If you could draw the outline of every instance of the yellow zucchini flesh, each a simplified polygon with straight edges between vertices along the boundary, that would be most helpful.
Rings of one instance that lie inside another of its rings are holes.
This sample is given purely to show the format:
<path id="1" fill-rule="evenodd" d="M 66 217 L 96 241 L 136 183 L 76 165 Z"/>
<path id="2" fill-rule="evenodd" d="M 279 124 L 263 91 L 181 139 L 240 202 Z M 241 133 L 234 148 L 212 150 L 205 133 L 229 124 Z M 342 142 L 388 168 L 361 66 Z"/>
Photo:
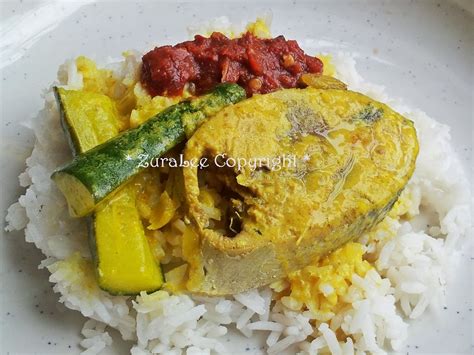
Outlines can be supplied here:
<path id="1" fill-rule="evenodd" d="M 117 110 L 114 102 L 108 96 L 101 94 L 92 92 L 69 90 L 62 88 L 55 88 L 54 91 L 60 108 L 61 122 L 65 132 L 75 153 L 82 153 L 118 135 L 119 131 L 119 123 Z"/>
<path id="2" fill-rule="evenodd" d="M 99 287 L 113 294 L 130 295 L 136 294 L 142 291 L 154 291 L 160 288 L 164 281 L 160 268 L 155 261 L 149 246 L 139 214 L 136 206 L 134 185 L 128 184 L 107 203 L 99 208 L 95 213 L 91 238 L 92 250 L 96 253 L 95 257 Z"/>

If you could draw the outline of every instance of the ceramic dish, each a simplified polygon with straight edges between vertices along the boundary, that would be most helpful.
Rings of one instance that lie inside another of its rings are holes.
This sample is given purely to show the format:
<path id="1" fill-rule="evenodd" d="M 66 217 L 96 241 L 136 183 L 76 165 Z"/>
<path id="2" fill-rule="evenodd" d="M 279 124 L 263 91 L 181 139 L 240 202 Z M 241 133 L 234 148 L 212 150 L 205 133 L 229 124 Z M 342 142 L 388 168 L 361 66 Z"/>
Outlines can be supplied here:
<path id="1" fill-rule="evenodd" d="M 356 56 L 358 70 L 367 81 L 384 85 L 389 96 L 402 98 L 407 105 L 420 108 L 439 121 L 450 126 L 454 145 L 465 166 L 469 166 L 472 152 L 472 123 L 471 72 L 473 16 L 467 2 L 369 3 L 300 3 L 290 4 L 216 3 L 193 4 L 149 3 L 84 3 L 64 4 L 46 2 L 37 4 L 11 3 L 2 4 L 2 80 L 1 89 L 2 111 L 2 211 L 6 209 L 22 192 L 18 186 L 17 178 L 34 143 L 32 133 L 22 123 L 37 112 L 42 104 L 39 93 L 52 82 L 58 66 L 66 59 L 81 54 L 96 58 L 119 57 L 122 50 L 130 47 L 144 52 L 155 45 L 181 42 L 188 38 L 185 28 L 224 14 L 234 22 L 253 20 L 255 16 L 271 9 L 273 16 L 272 33 L 283 33 L 289 38 L 296 38 L 308 53 L 350 53 Z M 47 271 L 36 269 L 43 257 L 32 245 L 25 243 L 21 233 L 11 233 L 2 238 L 2 280 L 6 286 L 2 291 L 2 349 L 15 353 L 54 353 L 79 352 L 80 331 L 84 320 L 78 313 L 67 311 L 57 301 L 58 296 L 52 292 Z M 472 290 L 471 251 L 467 238 L 465 247 L 459 253 L 459 263 L 449 281 L 446 306 L 437 312 L 430 312 L 411 324 L 405 348 L 407 352 L 424 352 L 469 353 L 471 346 Z M 237 353 L 243 352 L 258 353 L 262 351 L 259 339 L 231 336 L 232 349 Z M 127 353 L 130 346 L 113 332 L 114 344 L 104 352 Z"/>

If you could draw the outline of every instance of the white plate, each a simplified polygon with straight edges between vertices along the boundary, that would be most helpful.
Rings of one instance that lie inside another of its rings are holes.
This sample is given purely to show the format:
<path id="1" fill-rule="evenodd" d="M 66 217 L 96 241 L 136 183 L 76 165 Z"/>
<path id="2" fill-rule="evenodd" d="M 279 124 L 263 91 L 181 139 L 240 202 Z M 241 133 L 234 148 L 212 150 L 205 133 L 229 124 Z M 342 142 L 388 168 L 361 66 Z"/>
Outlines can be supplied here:
<path id="1" fill-rule="evenodd" d="M 24 160 L 29 155 L 33 142 L 31 132 L 22 126 L 22 121 L 34 115 L 42 106 L 40 92 L 54 80 L 58 66 L 68 58 L 83 54 L 97 58 L 118 57 L 124 49 L 150 50 L 155 45 L 171 44 L 188 39 L 186 26 L 226 14 L 232 21 L 250 20 L 271 9 L 273 13 L 273 35 L 283 34 L 288 38 L 297 39 L 308 53 L 345 51 L 359 53 L 358 69 L 367 80 L 384 85 L 391 96 L 401 97 L 411 106 L 420 108 L 436 119 L 452 126 L 453 142 L 465 165 L 470 167 L 472 152 L 472 117 L 473 1 L 414 1 L 380 2 L 374 1 L 354 2 L 274 2 L 264 3 L 246 2 L 173 4 L 147 1 L 139 2 L 61 3 L 50 1 L 38 3 L 22 2 L 1 3 L 1 119 L 1 138 L 0 143 L 2 196 L 1 200 L 2 220 L 6 209 L 22 192 L 18 185 L 17 176 L 24 168 Z M 1 237 L 1 353 L 52 353 L 79 352 L 80 330 L 84 320 L 77 312 L 64 310 L 57 302 L 58 296 L 52 292 L 46 271 L 36 269 L 43 256 L 30 244 L 25 243 L 22 233 L 12 233 Z M 412 324 L 405 352 L 432 353 L 470 353 L 472 349 L 472 252 L 467 248 L 462 255 L 457 277 L 452 280 L 448 290 L 448 306 L 437 314 L 428 314 Z M 126 354 L 130 346 L 117 339 L 108 353 Z M 243 340 L 235 352 L 254 352 L 255 348 Z"/>

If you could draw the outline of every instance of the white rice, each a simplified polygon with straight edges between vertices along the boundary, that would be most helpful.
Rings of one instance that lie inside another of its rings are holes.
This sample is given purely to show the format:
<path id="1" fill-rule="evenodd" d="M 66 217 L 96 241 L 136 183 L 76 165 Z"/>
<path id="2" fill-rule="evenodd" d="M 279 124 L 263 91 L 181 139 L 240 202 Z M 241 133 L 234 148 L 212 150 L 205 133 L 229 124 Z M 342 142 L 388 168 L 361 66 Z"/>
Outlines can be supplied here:
<path id="1" fill-rule="evenodd" d="M 404 223 L 386 218 L 395 236 L 391 238 L 381 233 L 378 242 L 367 243 L 368 251 L 376 257 L 376 268 L 369 271 L 364 278 L 354 275 L 349 291 L 343 300 L 350 305 L 333 316 L 329 322 L 319 322 L 309 311 L 295 312 L 288 299 L 271 303 L 272 292 L 268 287 L 225 298 L 216 298 L 169 294 L 161 290 L 149 295 L 143 293 L 135 298 L 112 296 L 98 288 L 90 268 L 85 221 L 69 218 L 64 199 L 49 178 L 54 168 L 72 158 L 59 123 L 59 115 L 51 90 L 44 92 L 45 107 L 30 124 L 37 138 L 32 154 L 28 159 L 26 171 L 19 176 L 20 184 L 28 190 L 8 209 L 7 230 L 25 230 L 26 241 L 34 243 L 46 256 L 41 267 L 47 267 L 51 273 L 50 279 L 60 296 L 59 301 L 72 309 L 80 311 L 88 319 L 82 331 L 84 354 L 96 354 L 113 342 L 106 330 L 106 326 L 117 328 L 124 338 L 134 342 L 131 354 L 205 354 L 230 352 L 220 340 L 226 333 L 237 331 L 248 337 L 264 333 L 266 341 L 262 343 L 268 354 L 279 354 L 291 349 L 302 354 L 314 354 L 321 351 L 336 354 L 352 354 L 363 351 L 377 353 L 400 349 L 407 335 L 408 325 L 404 319 L 420 317 L 428 308 L 438 308 L 442 303 L 446 282 L 446 272 L 457 249 L 458 241 L 467 234 L 470 224 L 468 185 L 460 163 L 450 143 L 449 128 L 428 117 L 425 113 L 405 107 L 402 101 L 389 98 L 382 87 L 365 82 L 356 71 L 354 58 L 341 52 L 334 57 L 338 77 L 348 84 L 349 88 L 386 103 L 415 122 L 420 142 L 420 152 L 415 173 L 407 187 L 411 197 L 410 208 L 414 219 Z M 62 66 L 58 74 L 60 86 L 77 89 L 82 88 L 82 77 L 72 61 Z M 117 77 L 125 79 L 137 74 L 138 57 L 129 56 L 126 61 L 112 65 Z M 337 340 L 335 332 L 341 328 L 348 337 L 342 342 Z M 432 227 L 427 229 L 419 222 L 420 218 L 429 218 Z M 361 236 L 361 242 L 367 242 L 366 236 Z M 331 293 L 326 286 L 321 292 Z"/>
<path id="2" fill-rule="evenodd" d="M 85 339 L 79 344 L 86 350 L 81 353 L 87 355 L 97 354 L 101 351 L 106 347 L 112 345 L 112 339 L 109 334 L 109 333 L 105 331 L 106 325 L 105 323 L 98 322 L 92 319 L 88 319 L 90 320 L 86 321 L 81 332 Z"/>

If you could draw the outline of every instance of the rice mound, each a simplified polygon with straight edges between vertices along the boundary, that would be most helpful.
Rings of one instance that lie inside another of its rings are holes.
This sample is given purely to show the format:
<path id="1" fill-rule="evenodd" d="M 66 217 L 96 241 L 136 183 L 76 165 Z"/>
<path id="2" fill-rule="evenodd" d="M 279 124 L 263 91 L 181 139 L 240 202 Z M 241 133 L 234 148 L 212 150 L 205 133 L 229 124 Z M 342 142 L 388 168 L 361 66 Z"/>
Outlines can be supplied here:
<path id="1" fill-rule="evenodd" d="M 349 89 L 360 92 L 385 103 L 415 122 L 420 144 L 420 151 L 415 172 L 405 191 L 409 219 L 386 217 L 380 228 L 360 237 L 359 242 L 365 245 L 367 255 L 375 266 L 362 277 L 354 274 L 344 302 L 348 305 L 323 322 L 310 311 L 295 311 L 288 300 L 272 301 L 273 289 L 267 287 L 228 297 L 201 297 L 184 294 L 173 295 L 163 291 L 131 297 L 112 296 L 98 288 L 89 258 L 86 224 L 83 220 L 69 217 L 65 200 L 49 177 L 54 169 L 72 158 L 60 124 L 59 115 L 51 88 L 44 92 L 45 107 L 30 124 L 37 138 L 33 151 L 26 162 L 27 168 L 19 177 L 20 184 L 27 190 L 7 211 L 7 230 L 25 230 L 26 240 L 35 244 L 46 257 L 40 266 L 48 268 L 55 292 L 60 294 L 59 300 L 69 308 L 79 311 L 88 319 L 82 331 L 84 339 L 81 343 L 85 354 L 96 354 L 113 342 L 105 327 L 117 328 L 124 339 L 134 341 L 131 354 L 223 354 L 231 351 L 220 339 L 229 332 L 239 332 L 247 337 L 259 335 L 268 354 L 292 353 L 307 354 L 326 352 L 333 354 L 354 354 L 357 350 L 378 353 L 400 349 L 407 335 L 408 323 L 404 320 L 418 318 L 430 307 L 439 307 L 442 303 L 446 285 L 446 276 L 461 240 L 470 228 L 469 186 L 460 163 L 450 143 L 449 127 L 433 120 L 421 111 L 407 108 L 402 101 L 389 98 L 382 87 L 365 82 L 357 72 L 352 55 L 340 53 L 332 57 L 337 77 L 348 84 Z M 83 80 L 73 60 L 60 67 L 57 85 L 71 89 L 81 89 Z M 129 54 L 124 61 L 108 65 L 116 77 L 123 80 L 137 73 L 139 54 Z M 339 341 L 336 335 L 345 334 L 345 341 Z"/>

